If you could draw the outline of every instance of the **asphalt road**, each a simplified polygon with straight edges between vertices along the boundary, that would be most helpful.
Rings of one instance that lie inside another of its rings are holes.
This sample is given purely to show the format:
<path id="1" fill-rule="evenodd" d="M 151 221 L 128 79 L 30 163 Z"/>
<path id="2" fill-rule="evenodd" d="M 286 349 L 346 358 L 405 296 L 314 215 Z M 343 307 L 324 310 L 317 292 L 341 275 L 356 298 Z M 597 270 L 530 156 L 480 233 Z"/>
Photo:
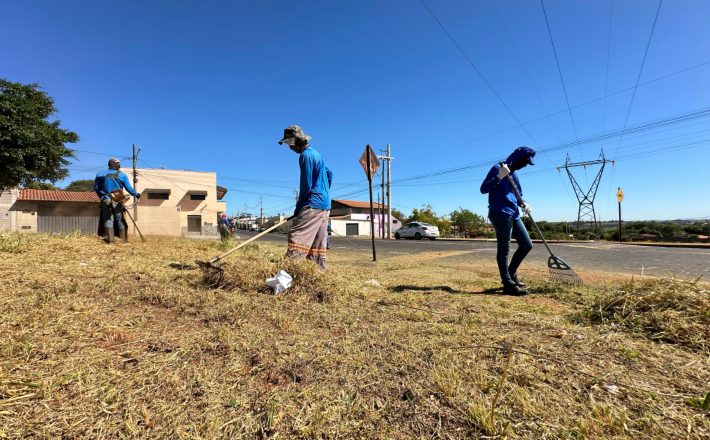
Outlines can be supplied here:
<path id="1" fill-rule="evenodd" d="M 552 251 L 575 269 L 616 273 L 655 276 L 673 276 L 693 280 L 701 275 L 705 281 L 710 281 L 710 249 L 675 248 L 623 245 L 605 242 L 592 243 L 551 243 Z M 463 251 L 466 253 L 449 258 L 474 261 L 483 259 L 491 261 L 495 259 L 496 246 L 494 242 L 427 240 L 376 240 L 377 256 L 382 257 L 429 252 L 442 252 Z M 371 252 L 371 242 L 367 239 L 331 236 L 331 248 L 329 252 L 350 251 L 357 250 L 367 253 Z M 546 265 L 549 254 L 542 243 L 535 243 L 533 249 L 524 262 Z M 282 234 L 267 234 L 262 240 L 286 243 L 286 236 Z M 238 234 L 243 240 L 252 237 L 255 233 L 239 230 Z M 517 246 L 512 243 L 511 254 Z"/>

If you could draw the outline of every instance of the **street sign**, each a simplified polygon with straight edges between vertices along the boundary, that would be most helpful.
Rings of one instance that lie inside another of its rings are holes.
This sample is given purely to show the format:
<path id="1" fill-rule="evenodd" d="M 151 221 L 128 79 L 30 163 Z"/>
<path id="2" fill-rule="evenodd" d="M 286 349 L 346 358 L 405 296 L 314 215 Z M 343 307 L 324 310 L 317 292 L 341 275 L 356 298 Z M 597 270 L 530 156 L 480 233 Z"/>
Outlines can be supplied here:
<path id="1" fill-rule="evenodd" d="M 376 156 L 369 144 L 368 144 L 360 157 L 359 161 L 363 168 L 367 177 L 371 180 L 375 174 L 379 166 L 379 161 Z M 370 159 L 369 170 L 369 176 L 368 173 L 368 154 Z"/>
<path id="2" fill-rule="evenodd" d="M 619 186 L 616 197 L 619 203 L 621 203 L 623 200 L 624 196 L 623 192 Z"/>

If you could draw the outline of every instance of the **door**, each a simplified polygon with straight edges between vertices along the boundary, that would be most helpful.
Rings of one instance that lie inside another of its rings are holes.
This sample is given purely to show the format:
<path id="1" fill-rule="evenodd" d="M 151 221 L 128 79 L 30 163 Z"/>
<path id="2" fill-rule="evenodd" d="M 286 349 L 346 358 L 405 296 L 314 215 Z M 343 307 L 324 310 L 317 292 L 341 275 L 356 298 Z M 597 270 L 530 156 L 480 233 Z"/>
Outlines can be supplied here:
<path id="1" fill-rule="evenodd" d="M 355 236 L 359 235 L 359 224 L 357 223 L 346 223 L 346 236 Z"/>
<path id="2" fill-rule="evenodd" d="M 188 233 L 201 233 L 201 225 L 202 221 L 200 215 L 189 215 L 187 216 L 188 226 Z"/>

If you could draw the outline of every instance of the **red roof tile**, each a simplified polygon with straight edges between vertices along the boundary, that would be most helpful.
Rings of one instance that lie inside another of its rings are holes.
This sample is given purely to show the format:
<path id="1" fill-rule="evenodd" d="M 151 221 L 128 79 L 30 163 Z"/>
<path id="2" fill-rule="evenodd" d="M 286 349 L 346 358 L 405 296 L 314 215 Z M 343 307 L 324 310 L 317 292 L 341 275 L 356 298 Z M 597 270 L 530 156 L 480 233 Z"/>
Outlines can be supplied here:
<path id="1" fill-rule="evenodd" d="M 339 200 L 333 199 L 333 202 L 336 202 L 349 207 L 358 208 L 369 208 L 370 206 L 369 202 L 356 201 L 344 200 Z M 373 202 L 373 207 L 378 209 L 381 205 L 375 202 Z M 386 205 L 383 206 L 386 208 Z"/>
<path id="2" fill-rule="evenodd" d="M 98 203 L 99 199 L 94 192 L 80 192 L 56 190 L 21 189 L 19 195 L 18 200 L 37 201 L 75 202 L 94 203 Z"/>

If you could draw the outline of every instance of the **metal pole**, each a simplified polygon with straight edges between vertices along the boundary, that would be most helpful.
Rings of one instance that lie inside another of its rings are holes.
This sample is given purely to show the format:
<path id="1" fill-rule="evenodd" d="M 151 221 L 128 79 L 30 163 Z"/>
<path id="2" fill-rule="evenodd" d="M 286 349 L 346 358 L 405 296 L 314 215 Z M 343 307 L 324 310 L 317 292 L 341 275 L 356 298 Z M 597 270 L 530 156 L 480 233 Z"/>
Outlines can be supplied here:
<path id="1" fill-rule="evenodd" d="M 391 161 L 390 144 L 387 144 L 387 206 L 387 211 L 388 209 L 387 218 L 387 238 L 391 240 L 391 226 L 392 222 L 391 215 Z"/>
<path id="2" fill-rule="evenodd" d="M 371 230 L 371 237 L 373 256 L 373 261 L 376 261 L 376 256 L 374 230 L 374 211 L 373 207 L 372 184 L 371 165 L 371 161 L 372 149 L 368 143 L 367 147 L 367 171 L 369 187 L 370 212 Z"/>
<path id="3" fill-rule="evenodd" d="M 623 242 L 622 241 L 622 232 L 621 213 L 621 202 L 618 202 L 619 220 L 618 224 L 619 228 L 619 243 Z"/>

